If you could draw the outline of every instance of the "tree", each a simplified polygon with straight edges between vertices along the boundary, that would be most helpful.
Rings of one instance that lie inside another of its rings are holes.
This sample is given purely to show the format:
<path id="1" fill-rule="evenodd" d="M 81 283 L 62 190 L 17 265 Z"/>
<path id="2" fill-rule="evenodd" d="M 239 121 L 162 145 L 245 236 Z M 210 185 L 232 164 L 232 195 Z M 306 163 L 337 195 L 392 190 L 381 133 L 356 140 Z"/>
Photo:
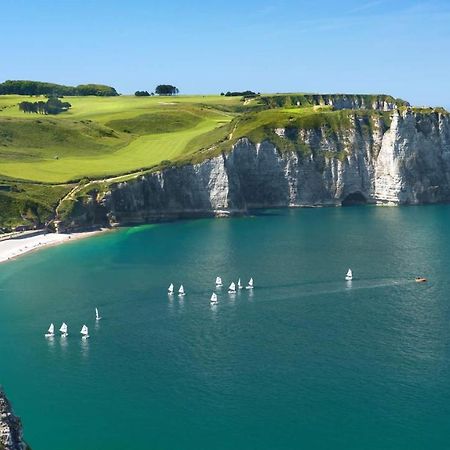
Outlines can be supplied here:
<path id="1" fill-rule="evenodd" d="M 19 109 L 25 113 L 32 113 L 43 114 L 45 115 L 50 114 L 55 115 L 68 110 L 71 106 L 71 104 L 67 102 L 63 102 L 55 97 L 51 97 L 45 102 L 41 101 L 35 102 L 28 102 L 26 101 L 19 103 Z"/>
<path id="2" fill-rule="evenodd" d="M 119 95 L 113 87 L 95 84 L 80 85 L 76 87 L 60 85 L 52 83 L 24 80 L 8 80 L 0 84 L 0 95 L 4 95 L 11 94 L 37 96 L 41 95 L 59 97 L 66 95 L 67 96 L 80 96 L 84 95 L 107 96 L 115 96 Z"/>
<path id="3" fill-rule="evenodd" d="M 179 93 L 179 89 L 176 87 L 171 85 L 165 84 L 161 85 L 158 85 L 155 90 L 155 93 L 159 95 L 169 95 L 167 96 L 175 95 Z"/>
<path id="4" fill-rule="evenodd" d="M 135 96 L 150 96 L 150 95 L 148 91 L 136 91 L 135 94 Z"/>

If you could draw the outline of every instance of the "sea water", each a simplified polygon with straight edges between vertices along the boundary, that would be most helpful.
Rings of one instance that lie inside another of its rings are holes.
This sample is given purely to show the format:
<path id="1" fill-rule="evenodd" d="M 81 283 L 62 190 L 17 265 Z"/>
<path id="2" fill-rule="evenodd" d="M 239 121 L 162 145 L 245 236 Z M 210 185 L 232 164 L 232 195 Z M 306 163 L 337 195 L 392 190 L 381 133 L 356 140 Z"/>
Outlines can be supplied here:
<path id="1" fill-rule="evenodd" d="M 223 220 L 205 219 L 129 228 L 43 250 L 0 266 L 0 380 L 23 423 L 26 438 L 34 450 L 213 449 L 441 449 L 450 447 L 450 206 L 386 208 L 368 207 L 263 211 L 251 217 Z M 239 291 L 234 297 L 227 294 L 228 284 L 240 277 L 244 284 L 253 276 L 256 289 Z M 69 326 L 69 337 L 43 338 L 51 321 L 58 328 L 64 320 Z M 209 305 L 217 275 L 225 281 L 216 306 Z M 169 298 L 166 289 L 171 282 L 185 287 L 187 296 Z M 83 324 L 89 325 L 90 339 L 83 341 L 79 333 Z M 344 280 L 348 267 L 353 269 L 354 280 L 349 283 Z M 427 284 L 414 283 L 415 276 L 427 276 Z M 103 319 L 96 324 L 94 307 L 98 307 Z"/>

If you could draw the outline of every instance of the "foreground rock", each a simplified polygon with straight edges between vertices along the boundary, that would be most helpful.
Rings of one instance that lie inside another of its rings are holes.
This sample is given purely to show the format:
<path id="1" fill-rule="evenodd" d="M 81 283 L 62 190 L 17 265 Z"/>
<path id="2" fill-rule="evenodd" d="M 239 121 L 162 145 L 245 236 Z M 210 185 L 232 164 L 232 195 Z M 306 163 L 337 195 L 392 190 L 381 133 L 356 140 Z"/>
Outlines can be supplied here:
<path id="1" fill-rule="evenodd" d="M 11 406 L 3 391 L 0 388 L 0 450 L 29 450 L 28 445 L 24 442 L 22 434 L 22 425 L 20 419 L 16 416 L 14 414 Z"/>

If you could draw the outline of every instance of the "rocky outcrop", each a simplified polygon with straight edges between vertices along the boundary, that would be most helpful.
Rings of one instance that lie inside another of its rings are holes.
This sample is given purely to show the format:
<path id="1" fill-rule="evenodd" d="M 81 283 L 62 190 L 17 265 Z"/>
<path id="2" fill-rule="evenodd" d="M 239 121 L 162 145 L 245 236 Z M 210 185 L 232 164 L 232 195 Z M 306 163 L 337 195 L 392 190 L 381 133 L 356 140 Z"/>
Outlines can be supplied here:
<path id="1" fill-rule="evenodd" d="M 145 174 L 126 182 L 113 182 L 102 192 L 93 191 L 88 201 L 78 209 L 82 214 L 72 214 L 64 224 L 68 229 L 96 224 L 105 225 L 142 223 L 172 218 L 244 214 L 250 209 L 276 207 L 315 206 L 325 205 L 336 206 L 354 201 L 378 204 L 418 204 L 450 201 L 450 118 L 447 112 L 417 112 L 411 109 L 394 110 L 389 117 L 381 113 L 369 115 L 355 113 L 350 115 L 349 123 L 333 129 L 326 125 L 309 129 L 279 128 L 275 130 L 277 145 L 268 140 L 255 144 L 246 139 L 240 139 L 229 153 L 223 153 L 198 164 L 167 168 L 161 172 Z"/>
<path id="2" fill-rule="evenodd" d="M 409 107 L 409 103 L 401 99 L 396 99 L 389 95 L 373 95 L 351 94 L 283 94 L 285 95 L 268 96 L 264 96 L 260 99 L 267 107 L 280 107 L 293 105 L 302 106 L 329 106 L 336 110 L 348 109 L 355 110 L 363 109 L 365 110 L 392 111 L 400 107 Z"/>
<path id="3" fill-rule="evenodd" d="M 0 388 L 0 450 L 27 450 L 29 448 L 23 439 L 22 432 L 22 425 L 20 419 L 16 416 L 14 414 L 11 406 L 3 391 Z"/>

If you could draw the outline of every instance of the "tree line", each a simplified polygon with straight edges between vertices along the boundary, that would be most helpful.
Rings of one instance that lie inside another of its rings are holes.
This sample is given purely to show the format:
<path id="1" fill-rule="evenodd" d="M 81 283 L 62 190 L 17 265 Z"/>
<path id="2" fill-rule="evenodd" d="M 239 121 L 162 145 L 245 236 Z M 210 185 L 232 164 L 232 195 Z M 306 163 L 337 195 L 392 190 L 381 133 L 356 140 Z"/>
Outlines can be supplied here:
<path id="1" fill-rule="evenodd" d="M 224 94 L 222 91 L 221 96 L 231 97 L 229 96 L 239 96 L 247 98 L 252 98 L 256 97 L 260 95 L 260 93 L 256 93 L 252 91 L 248 90 L 246 91 L 235 91 L 231 92 L 229 91 L 225 93 Z"/>
<path id="2" fill-rule="evenodd" d="M 162 84 L 157 86 L 156 85 L 155 92 L 149 93 L 148 91 L 137 91 L 135 92 L 135 96 L 148 96 L 155 95 L 156 92 L 157 95 L 164 96 L 169 96 L 176 95 L 179 93 L 179 89 L 176 87 L 172 85 L 166 84 Z"/>
<path id="3" fill-rule="evenodd" d="M 71 108 L 71 104 L 67 102 L 64 102 L 57 98 L 51 97 L 46 102 L 42 101 L 34 102 L 24 101 L 18 104 L 19 110 L 25 113 L 34 113 L 47 115 L 48 114 L 55 115 L 66 111 Z"/>
<path id="4" fill-rule="evenodd" d="M 41 95 L 57 97 L 68 96 L 86 96 L 90 95 L 95 96 L 115 96 L 119 95 L 113 87 L 99 84 L 86 84 L 75 86 L 76 87 L 44 82 L 23 80 L 8 80 L 0 84 L 0 95 L 24 95 L 37 96 Z"/>

